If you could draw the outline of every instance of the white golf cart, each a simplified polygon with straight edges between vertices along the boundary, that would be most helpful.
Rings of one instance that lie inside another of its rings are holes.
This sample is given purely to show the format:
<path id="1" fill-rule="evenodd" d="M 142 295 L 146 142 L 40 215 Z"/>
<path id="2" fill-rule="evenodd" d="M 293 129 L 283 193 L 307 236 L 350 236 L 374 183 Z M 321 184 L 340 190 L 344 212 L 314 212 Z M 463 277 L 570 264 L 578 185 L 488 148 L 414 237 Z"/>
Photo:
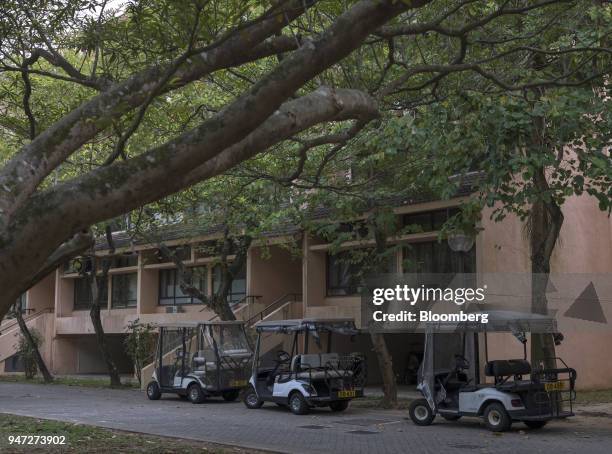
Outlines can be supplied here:
<path id="1" fill-rule="evenodd" d="M 298 320 L 261 321 L 255 327 L 259 335 L 254 357 L 252 374 L 244 396 L 244 404 L 251 409 L 260 408 L 264 402 L 273 402 L 281 406 L 288 406 L 293 413 L 300 415 L 305 414 L 313 407 L 330 407 L 332 411 L 339 412 L 347 408 L 351 399 L 363 396 L 363 387 L 366 379 L 365 358 L 360 352 L 343 355 L 332 352 L 332 334 L 354 335 L 358 333 L 353 321 L 349 319 L 324 320 L 320 319 L 296 319 Z M 273 349 L 266 355 L 261 355 L 262 341 L 270 343 L 270 337 L 276 334 L 290 335 L 284 341 L 291 341 L 291 347 L 284 347 L 282 343 L 279 349 Z M 308 353 L 309 339 L 311 336 L 320 348 L 322 334 L 326 335 L 326 353 Z M 303 347 L 302 353 L 298 353 L 300 343 Z M 282 348 L 289 348 L 288 352 Z"/>
<path id="2" fill-rule="evenodd" d="M 166 324 L 159 326 L 159 333 L 155 364 L 152 380 L 147 386 L 146 392 L 149 399 L 157 400 L 165 393 L 173 393 L 189 400 L 193 403 L 200 403 L 208 396 L 221 396 L 227 401 L 237 400 L 240 391 L 247 383 L 252 352 L 246 337 L 243 321 L 207 321 Z"/>
<path id="3" fill-rule="evenodd" d="M 415 424 L 422 426 L 431 425 L 437 413 L 447 420 L 457 420 L 463 416 L 482 417 L 486 426 L 492 431 L 499 432 L 509 430 L 513 421 L 520 421 L 532 429 L 542 428 L 549 420 L 573 416 L 572 404 L 575 399 L 576 370 L 570 368 L 559 358 L 544 361 L 532 366 L 527 360 L 527 332 L 545 333 L 552 336 L 556 331 L 556 321 L 548 316 L 510 311 L 487 311 L 489 324 L 454 325 L 439 323 L 431 323 L 426 326 L 424 357 L 419 370 L 419 381 L 418 388 L 425 398 L 413 401 L 410 406 L 410 417 Z M 488 360 L 487 332 L 512 333 L 523 345 L 524 359 Z M 478 332 L 484 330 L 484 336 L 484 376 L 492 378 L 493 383 L 479 383 L 480 376 L 478 338 Z M 545 367 L 544 363 L 561 363 L 563 367 Z"/>

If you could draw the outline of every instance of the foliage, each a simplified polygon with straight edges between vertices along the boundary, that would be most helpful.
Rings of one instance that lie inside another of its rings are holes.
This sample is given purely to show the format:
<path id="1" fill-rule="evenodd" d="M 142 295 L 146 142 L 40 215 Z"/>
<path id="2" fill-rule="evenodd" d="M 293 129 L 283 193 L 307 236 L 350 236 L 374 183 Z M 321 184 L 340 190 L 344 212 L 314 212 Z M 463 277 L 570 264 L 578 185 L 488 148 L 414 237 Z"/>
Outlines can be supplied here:
<path id="1" fill-rule="evenodd" d="M 453 194 L 453 184 L 447 184 L 449 171 L 462 173 L 452 152 L 460 146 L 485 144 L 476 134 L 491 134 L 497 126 L 486 123 L 496 117 L 523 124 L 515 115 L 543 109 L 557 122 L 556 112 L 586 109 L 584 99 L 573 99 L 573 89 L 601 89 L 611 68 L 609 39 L 612 15 L 606 2 L 566 1 L 414 1 L 370 0 L 352 1 L 132 0 L 121 6 L 101 0 L 8 0 L 0 13 L 0 158 L 5 165 L 0 170 L 0 243 L 3 258 L 23 254 L 24 267 L 0 279 L 10 290 L 2 303 L 3 311 L 61 244 L 91 225 L 132 212 L 130 223 L 139 216 L 140 208 L 224 173 L 223 177 L 197 192 L 210 208 L 231 200 L 245 218 L 256 219 L 255 235 L 279 216 L 259 216 L 247 189 L 241 194 L 241 179 L 274 182 L 300 217 L 328 202 L 340 212 L 358 212 L 382 206 L 432 186 L 446 198 Z M 513 159 L 503 150 L 504 171 L 489 157 L 492 181 L 483 186 L 485 203 L 534 198 L 529 187 L 505 191 L 509 183 L 501 174 L 514 165 L 523 170 L 551 159 L 533 152 L 528 158 Z M 598 147 L 587 142 L 588 156 L 574 163 L 586 182 L 571 178 L 572 191 L 592 193 L 605 209 L 609 195 L 599 190 L 609 180 L 606 158 L 590 152 Z M 473 121 L 474 111 L 487 115 L 455 141 L 453 121 Z M 559 189 L 541 197 L 563 197 L 561 185 L 569 181 L 566 168 L 559 167 Z M 554 134 L 568 127 L 575 130 L 582 119 L 560 119 Z M 245 226 L 222 208 L 218 211 L 229 226 Z M 463 149 L 467 155 L 483 155 L 482 147 Z M 273 200 L 274 184 L 259 197 Z M 41 236 L 35 222 L 49 226 Z M 430 146 L 445 147 L 426 154 Z M 547 93 L 539 98 L 533 94 L 545 89 Z M 609 118 L 602 117 L 602 131 Z"/>
<path id="2" fill-rule="evenodd" d="M 35 357 L 35 353 L 34 350 L 27 341 L 24 335 L 20 334 L 16 347 L 16 353 L 23 362 L 24 371 L 26 379 L 32 379 L 37 375 L 38 369 Z M 35 328 L 30 328 L 30 335 L 39 349 L 43 342 L 42 336 Z"/>
<path id="3" fill-rule="evenodd" d="M 546 202 L 552 200 L 561 206 L 570 196 L 579 196 L 585 193 L 597 199 L 601 210 L 609 212 L 612 207 L 612 164 L 608 149 L 611 143 L 610 103 L 605 92 L 599 94 L 590 87 L 580 89 L 550 91 L 541 96 L 485 96 L 465 95 L 450 106 L 446 103 L 432 107 L 414 123 L 415 133 L 406 138 L 408 146 L 429 157 L 432 163 L 423 170 L 422 181 L 444 194 L 449 195 L 456 191 L 466 174 L 479 172 L 474 184 L 479 191 L 482 204 L 493 208 L 493 217 L 500 221 L 510 211 L 526 219 L 530 206 L 539 200 Z M 533 176 L 540 167 L 546 169 L 549 190 L 543 192 L 534 185 Z"/>
<path id="4" fill-rule="evenodd" d="M 134 368 L 139 384 L 142 384 L 142 370 L 153 358 L 155 348 L 156 338 L 155 328 L 150 323 L 141 323 L 139 318 L 129 322 L 126 328 L 127 335 L 124 340 L 125 351 L 132 360 Z"/>

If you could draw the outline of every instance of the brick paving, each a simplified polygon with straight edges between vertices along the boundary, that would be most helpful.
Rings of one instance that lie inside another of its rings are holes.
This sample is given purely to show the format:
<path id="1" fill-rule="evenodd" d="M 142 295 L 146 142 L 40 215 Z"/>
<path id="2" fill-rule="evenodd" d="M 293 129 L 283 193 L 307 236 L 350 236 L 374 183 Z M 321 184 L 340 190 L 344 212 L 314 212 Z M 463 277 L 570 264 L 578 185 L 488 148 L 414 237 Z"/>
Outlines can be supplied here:
<path id="1" fill-rule="evenodd" d="M 489 432 L 475 419 L 467 419 L 452 423 L 437 419 L 434 425 L 427 427 L 417 427 L 407 420 L 407 412 L 350 408 L 342 414 L 331 413 L 328 409 L 315 410 L 305 416 L 295 416 L 285 409 L 269 404 L 258 410 L 248 410 L 240 403 L 228 403 L 214 398 L 198 406 L 167 395 L 159 401 L 149 401 L 141 391 L 99 389 L 53 385 L 49 386 L 14 383 L 0 383 L 0 412 L 67 421 L 158 435 L 186 438 L 281 452 L 300 453 L 437 453 L 441 452 L 516 453 L 572 453 L 580 451 L 591 453 L 612 453 L 612 417 L 579 417 L 572 420 L 553 422 L 540 431 L 529 431 L 521 424 L 514 424 L 512 432 L 496 435 Z"/>

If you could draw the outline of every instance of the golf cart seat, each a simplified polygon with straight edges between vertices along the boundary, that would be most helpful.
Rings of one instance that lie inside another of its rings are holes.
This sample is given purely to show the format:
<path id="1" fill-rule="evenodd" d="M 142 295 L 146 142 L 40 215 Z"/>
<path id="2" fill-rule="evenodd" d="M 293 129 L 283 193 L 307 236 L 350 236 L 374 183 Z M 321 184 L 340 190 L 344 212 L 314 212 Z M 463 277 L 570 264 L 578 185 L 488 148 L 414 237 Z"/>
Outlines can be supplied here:
<path id="1" fill-rule="evenodd" d="M 295 374 L 296 378 L 310 379 L 323 379 L 332 377 L 339 372 L 344 376 L 352 375 L 353 370 L 340 370 L 340 361 L 338 353 L 326 353 L 322 354 L 305 354 L 297 355 L 292 359 L 291 370 Z"/>
<path id="2" fill-rule="evenodd" d="M 193 354 L 192 360 L 196 371 L 205 370 L 216 370 L 217 366 L 216 357 L 213 351 L 207 350 L 200 350 Z"/>
<path id="3" fill-rule="evenodd" d="M 531 367 L 529 361 L 522 359 L 512 359 L 510 360 L 495 360 L 487 362 L 485 368 L 485 375 L 491 377 L 505 377 L 531 374 Z"/>
<path id="4" fill-rule="evenodd" d="M 531 380 L 523 380 L 521 376 L 531 374 L 531 365 L 527 360 L 521 359 L 512 359 L 510 360 L 496 360 L 487 362 L 485 369 L 485 376 L 494 377 L 495 381 L 495 386 L 499 389 L 516 392 L 521 391 L 525 391 L 543 387 L 535 383 Z M 510 377 L 514 377 L 512 381 L 508 381 Z"/>

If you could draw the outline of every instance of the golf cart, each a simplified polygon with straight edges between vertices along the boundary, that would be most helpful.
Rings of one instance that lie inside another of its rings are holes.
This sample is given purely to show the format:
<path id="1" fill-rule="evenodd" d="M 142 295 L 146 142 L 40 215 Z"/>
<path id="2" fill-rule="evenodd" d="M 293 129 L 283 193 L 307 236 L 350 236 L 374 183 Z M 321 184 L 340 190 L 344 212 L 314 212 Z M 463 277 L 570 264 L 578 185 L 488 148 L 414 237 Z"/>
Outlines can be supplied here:
<path id="1" fill-rule="evenodd" d="M 174 393 L 195 403 L 200 403 L 208 396 L 221 396 L 227 401 L 237 400 L 240 391 L 247 383 L 252 352 L 247 340 L 243 322 L 239 321 L 208 321 L 167 324 L 159 326 L 159 333 L 154 371 L 151 382 L 147 385 L 146 392 L 149 399 L 156 400 L 164 393 Z"/>
<path id="2" fill-rule="evenodd" d="M 351 399 L 363 396 L 366 373 L 364 356 L 358 352 L 344 355 L 332 351 L 332 334 L 354 335 L 358 333 L 353 321 L 349 319 L 324 320 L 320 319 L 297 319 L 293 320 L 263 321 L 255 325 L 258 337 L 249 385 L 244 395 L 244 404 L 251 409 L 260 408 L 264 402 L 273 402 L 281 406 L 288 406 L 293 413 L 300 415 L 305 414 L 313 407 L 330 407 L 333 412 L 340 412 L 347 408 Z M 283 339 L 290 342 L 290 347 L 284 347 L 282 343 L 279 349 L 273 349 L 265 355 L 261 354 L 263 343 L 269 344 L 275 334 L 289 335 Z M 310 336 L 320 347 L 323 334 L 326 338 L 326 352 L 312 353 L 308 351 Z M 303 347 L 298 354 L 300 339 Z M 284 348 L 290 349 L 288 353 Z"/>
<path id="3" fill-rule="evenodd" d="M 542 428 L 549 420 L 573 416 L 572 405 L 576 397 L 575 390 L 576 371 L 570 368 L 558 357 L 531 365 L 527 359 L 527 332 L 545 333 L 552 336 L 556 331 L 556 322 L 549 316 L 508 311 L 488 311 L 488 324 L 481 324 L 445 326 L 440 323 L 431 323 L 426 325 L 424 357 L 419 370 L 419 381 L 418 388 L 425 398 L 414 400 L 410 406 L 410 417 L 415 424 L 422 426 L 430 425 L 437 414 L 448 420 L 457 420 L 463 416 L 482 417 L 486 426 L 493 432 L 509 431 L 513 421 L 521 421 L 532 429 Z M 523 345 L 523 359 L 488 360 L 487 332 L 512 333 Z M 480 383 L 478 331 L 484 331 L 484 375 L 493 383 Z"/>

